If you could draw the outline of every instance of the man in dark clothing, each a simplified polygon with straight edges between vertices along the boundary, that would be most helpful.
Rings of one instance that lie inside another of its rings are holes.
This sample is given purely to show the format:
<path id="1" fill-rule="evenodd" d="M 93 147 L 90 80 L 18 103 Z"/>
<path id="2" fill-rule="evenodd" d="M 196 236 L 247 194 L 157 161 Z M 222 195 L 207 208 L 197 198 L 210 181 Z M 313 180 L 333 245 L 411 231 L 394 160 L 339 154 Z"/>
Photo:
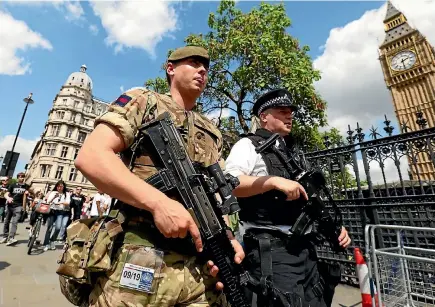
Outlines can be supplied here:
<path id="1" fill-rule="evenodd" d="M 71 196 L 70 208 L 73 210 L 73 217 L 72 221 L 74 221 L 78 219 L 80 219 L 82 208 L 85 201 L 85 198 L 82 194 L 81 196 L 82 189 L 81 187 L 77 187 L 75 190 L 75 191 Z"/>
<path id="2" fill-rule="evenodd" d="M 3 223 L 5 217 L 6 201 L 5 195 L 8 189 L 8 184 L 9 178 L 6 176 L 1 178 L 0 189 L 0 218 Z"/>
<path id="3" fill-rule="evenodd" d="M 300 205 L 308 200 L 308 196 L 304 188 L 288 169 L 288 157 L 294 157 L 295 146 L 289 140 L 292 124 L 293 114 L 296 109 L 290 93 L 285 90 L 276 90 L 266 93 L 254 103 L 253 112 L 259 117 L 261 127 L 256 133 L 243 138 L 234 145 L 226 161 L 226 172 L 239 178 L 240 184 L 233 192 L 238 199 L 241 210 L 239 213 L 241 234 L 244 238 L 246 258 L 244 262 L 246 269 L 266 287 L 269 281 L 273 283 L 273 290 L 282 294 L 284 305 L 311 307 L 325 307 L 330 305 L 329 296 L 324 291 L 328 286 L 320 276 L 315 249 L 315 243 L 310 236 L 311 227 L 299 238 L 293 236 L 292 227 L 302 212 Z M 253 297 L 254 306 L 281 306 L 268 295 Z M 336 239 L 340 246 L 347 247 L 351 241 L 344 226 Z M 280 136 L 261 153 L 257 153 L 256 148 L 277 132 Z M 297 244 L 290 244 L 290 239 L 298 239 Z"/>
<path id="4" fill-rule="evenodd" d="M 24 183 L 25 174 L 20 172 L 17 176 L 18 181 L 8 187 L 8 191 L 5 193 L 6 203 L 7 208 L 6 213 L 4 228 L 3 238 L 0 243 L 6 243 L 7 246 L 15 244 L 18 241 L 14 238 L 15 236 L 18 222 L 21 216 L 25 209 L 24 197 L 29 194 L 28 190 L 29 186 Z M 10 224 L 13 224 L 10 230 Z"/>

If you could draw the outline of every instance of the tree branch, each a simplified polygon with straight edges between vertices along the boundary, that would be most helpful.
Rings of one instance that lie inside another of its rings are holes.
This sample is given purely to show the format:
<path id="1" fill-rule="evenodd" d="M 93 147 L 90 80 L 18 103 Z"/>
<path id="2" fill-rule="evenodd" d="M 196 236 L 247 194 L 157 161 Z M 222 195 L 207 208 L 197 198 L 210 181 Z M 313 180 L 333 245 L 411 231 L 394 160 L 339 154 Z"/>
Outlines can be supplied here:
<path id="1" fill-rule="evenodd" d="M 231 93 L 225 90 L 219 90 L 215 87 L 210 85 L 209 88 L 210 88 L 218 92 L 221 92 L 226 95 L 229 99 L 235 103 L 237 103 L 238 102 Z"/>
<path id="2" fill-rule="evenodd" d="M 228 70 L 227 69 L 223 69 L 216 72 L 217 73 L 225 72 L 227 73 L 231 76 L 232 80 L 234 80 L 241 89 L 242 87 L 239 81 L 235 78 L 234 77 L 232 73 Z"/>

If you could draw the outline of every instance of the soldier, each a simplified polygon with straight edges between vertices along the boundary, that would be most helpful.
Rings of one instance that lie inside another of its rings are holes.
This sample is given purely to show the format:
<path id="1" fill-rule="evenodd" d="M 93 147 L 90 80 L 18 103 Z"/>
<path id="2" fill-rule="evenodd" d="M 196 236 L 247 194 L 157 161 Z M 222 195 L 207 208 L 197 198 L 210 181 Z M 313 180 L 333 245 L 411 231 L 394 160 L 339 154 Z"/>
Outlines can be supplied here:
<path id="1" fill-rule="evenodd" d="M 215 289 L 221 290 L 223 285 L 211 277 L 216 276 L 218 269 L 210 260 L 206 263 L 197 257 L 203 248 L 199 230 L 192 217 L 178 200 L 170 198 L 143 181 L 157 171 L 152 155 L 147 152 L 141 154 L 133 163 L 131 173 L 124 163 L 130 163 L 130 148 L 135 142 L 139 126 L 150 121 L 166 111 L 170 113 L 175 124 L 181 131 L 187 146 L 186 148 L 192 160 L 206 166 L 220 160 L 222 145 L 222 137 L 218 129 L 205 117 L 193 111 L 196 101 L 205 88 L 208 76 L 209 58 L 208 52 L 201 47 L 189 46 L 180 48 L 171 53 L 167 62 L 166 74 L 170 87 L 170 92 L 164 95 L 142 88 L 134 88 L 124 93 L 109 107 L 108 111 L 96 120 L 94 130 L 85 141 L 75 162 L 78 169 L 100 190 L 129 205 L 124 208 L 128 223 L 124 229 L 122 246 L 114 252 L 114 267 L 97 281 L 89 299 L 90 306 L 106 307 L 123 305 L 128 306 L 218 306 L 226 304 L 223 294 Z M 158 282 L 156 288 L 134 286 L 136 274 L 132 274 L 131 267 L 137 268 L 142 275 L 146 274 L 150 286 L 155 278 Z M 236 252 L 235 261 L 239 264 L 244 257 L 242 247 L 233 238 L 232 242 Z M 116 155 L 120 152 L 123 161 Z M 190 235 L 194 242 L 193 246 Z"/>
<path id="2" fill-rule="evenodd" d="M 238 199 L 241 209 L 239 213 L 241 228 L 241 235 L 245 234 L 244 239 L 246 257 L 245 266 L 252 275 L 259 280 L 271 280 L 276 288 L 287 296 L 292 305 L 298 306 L 301 302 L 303 306 L 322 307 L 330 304 L 332 296 L 324 297 L 328 286 L 320 277 L 315 254 L 314 244 L 307 233 L 305 238 L 300 238 L 300 244 L 289 246 L 288 242 L 291 237 L 290 231 L 292 224 L 301 213 L 300 207 L 296 201 L 300 198 L 307 200 L 307 195 L 302 185 L 295 181 L 286 169 L 276 153 L 270 149 L 259 155 L 254 149 L 275 133 L 279 133 L 280 137 L 273 146 L 288 156 L 294 148 L 288 137 L 291 131 L 293 115 L 296 108 L 292 101 L 291 94 L 285 90 L 273 90 L 263 95 L 254 103 L 253 110 L 254 114 L 259 117 L 261 126 L 255 134 L 241 139 L 233 147 L 226 161 L 226 172 L 239 178 L 240 184 L 233 192 Z M 337 239 L 342 247 L 346 247 L 351 243 L 345 228 Z M 258 302 L 258 306 L 278 306 L 263 296 Z M 276 196 L 280 194 L 277 190 L 286 195 L 282 200 Z"/>

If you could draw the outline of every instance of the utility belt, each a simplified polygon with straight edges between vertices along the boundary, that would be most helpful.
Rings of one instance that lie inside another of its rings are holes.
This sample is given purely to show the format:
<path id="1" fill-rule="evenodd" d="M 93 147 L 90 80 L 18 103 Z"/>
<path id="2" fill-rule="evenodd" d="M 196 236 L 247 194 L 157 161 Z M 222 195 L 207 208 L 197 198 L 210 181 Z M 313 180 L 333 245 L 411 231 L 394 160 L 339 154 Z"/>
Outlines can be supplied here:
<path id="1" fill-rule="evenodd" d="M 303 236 L 296 241 L 300 244 L 294 244 L 295 240 L 292 235 L 287 235 L 277 230 L 252 228 L 247 230 L 243 238 L 246 254 L 253 250 L 258 250 L 260 259 L 261 277 L 259 283 L 260 290 L 257 293 L 256 303 L 253 299 L 253 306 L 302 306 L 297 302 L 301 300 L 292 293 L 285 293 L 279 289 L 277 289 L 273 283 L 273 250 L 285 248 L 291 253 L 298 253 L 305 249 L 309 249 L 309 253 L 315 252 L 315 246 L 312 240 L 312 235 L 308 234 Z M 321 275 L 319 280 L 308 287 L 305 291 L 311 298 L 323 296 L 325 287 L 325 280 Z"/>

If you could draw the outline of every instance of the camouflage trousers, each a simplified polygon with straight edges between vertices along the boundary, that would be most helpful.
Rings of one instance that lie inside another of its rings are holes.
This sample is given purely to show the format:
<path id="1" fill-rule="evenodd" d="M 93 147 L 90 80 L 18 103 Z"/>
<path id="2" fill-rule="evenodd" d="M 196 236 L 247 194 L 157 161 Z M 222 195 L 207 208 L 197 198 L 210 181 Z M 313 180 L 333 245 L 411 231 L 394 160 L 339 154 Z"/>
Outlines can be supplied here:
<path id="1" fill-rule="evenodd" d="M 189 306 L 193 307 L 218 306 L 227 306 L 225 297 L 222 293 L 215 290 L 216 279 L 209 275 L 206 264 L 200 264 L 195 257 L 189 257 L 173 252 L 165 252 L 160 272 L 153 275 L 157 285 L 156 292 L 150 294 L 136 290 L 133 290 L 120 286 L 121 275 L 128 255 L 134 254 L 139 245 L 128 244 L 124 244 L 118 251 L 113 260 L 112 269 L 103 276 L 98 278 L 90 295 L 89 302 L 89 307 L 134 307 L 157 306 L 161 307 L 168 306 Z"/>

